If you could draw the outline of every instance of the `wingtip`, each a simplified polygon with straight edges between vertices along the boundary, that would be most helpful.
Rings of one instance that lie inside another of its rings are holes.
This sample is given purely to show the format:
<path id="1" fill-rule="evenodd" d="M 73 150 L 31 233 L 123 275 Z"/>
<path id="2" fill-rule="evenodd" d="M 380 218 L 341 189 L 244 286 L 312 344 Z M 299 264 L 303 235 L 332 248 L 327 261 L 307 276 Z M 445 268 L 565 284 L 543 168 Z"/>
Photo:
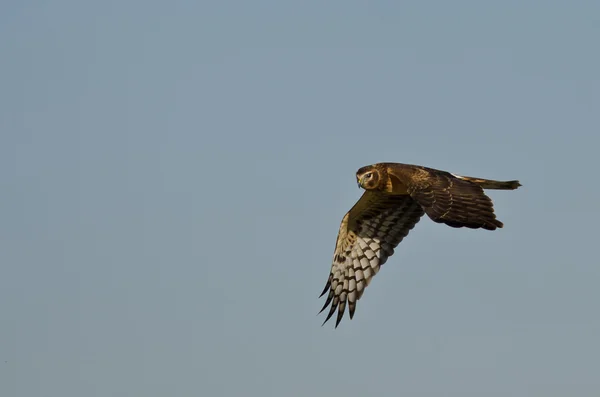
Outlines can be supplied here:
<path id="1" fill-rule="evenodd" d="M 336 305 L 332 305 L 330 310 L 328 314 L 327 315 L 326 319 L 325 319 L 323 324 L 324 324 L 331 319 L 331 318 L 335 312 L 336 308 L 337 308 Z"/>
<path id="2" fill-rule="evenodd" d="M 329 278 L 323 290 L 319 296 L 320 299 L 329 289 L 331 285 L 331 278 Z"/>
<path id="3" fill-rule="evenodd" d="M 317 315 L 322 313 L 329 304 L 329 302 L 325 302 L 324 306 L 322 308 L 318 313 Z"/>

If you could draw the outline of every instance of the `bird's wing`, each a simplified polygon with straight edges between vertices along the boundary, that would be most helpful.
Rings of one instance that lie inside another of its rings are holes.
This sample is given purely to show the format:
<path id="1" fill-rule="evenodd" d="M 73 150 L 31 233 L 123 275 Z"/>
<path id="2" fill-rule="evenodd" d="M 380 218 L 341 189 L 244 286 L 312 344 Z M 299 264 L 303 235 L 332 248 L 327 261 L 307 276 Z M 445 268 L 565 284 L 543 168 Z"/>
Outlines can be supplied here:
<path id="1" fill-rule="evenodd" d="M 452 227 L 464 227 L 476 229 L 480 228 L 491 230 L 503 227 L 503 223 L 496 219 L 492 201 L 484 192 L 483 188 L 477 184 L 470 181 L 458 178 L 447 172 L 423 167 L 416 167 L 408 173 L 405 166 L 396 168 L 392 165 L 388 167 L 388 173 L 396 177 L 405 185 L 408 192 L 423 208 L 426 214 L 434 221 L 438 223 L 443 223 Z"/>
<path id="2" fill-rule="evenodd" d="M 321 312 L 331 303 L 331 308 L 323 324 L 328 321 L 337 309 L 336 328 L 343 316 L 347 303 L 349 308 L 350 319 L 354 315 L 356 304 L 374 275 L 393 253 L 395 248 L 416 224 L 424 214 L 423 210 L 419 204 L 409 196 L 388 195 L 383 193 L 366 191 L 356 204 L 344 217 L 341 223 L 329 277 L 321 296 L 330 291 Z"/>

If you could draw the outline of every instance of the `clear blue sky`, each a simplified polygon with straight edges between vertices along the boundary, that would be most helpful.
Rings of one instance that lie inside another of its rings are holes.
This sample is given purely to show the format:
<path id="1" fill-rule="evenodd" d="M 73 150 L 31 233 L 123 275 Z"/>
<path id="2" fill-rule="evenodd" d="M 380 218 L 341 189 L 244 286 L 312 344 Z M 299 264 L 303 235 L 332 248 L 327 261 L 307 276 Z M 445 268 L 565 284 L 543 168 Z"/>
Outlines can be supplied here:
<path id="1" fill-rule="evenodd" d="M 598 396 L 600 392 L 600 262 L 598 258 L 600 109 L 600 3 L 596 1 L 368 1 L 101 1 L 11 1 L 0 5 L 0 315 L 0 395 L 8 397 L 155 396 L 544 396 Z M 505 228 L 494 232 L 452 229 L 423 218 L 365 291 L 353 320 L 321 327 L 319 294 L 327 280 L 340 219 L 360 196 L 353 174 L 360 166 L 382 161 L 422 164 L 460 174 L 497 179 L 520 179 L 521 190 L 489 192 Z"/>

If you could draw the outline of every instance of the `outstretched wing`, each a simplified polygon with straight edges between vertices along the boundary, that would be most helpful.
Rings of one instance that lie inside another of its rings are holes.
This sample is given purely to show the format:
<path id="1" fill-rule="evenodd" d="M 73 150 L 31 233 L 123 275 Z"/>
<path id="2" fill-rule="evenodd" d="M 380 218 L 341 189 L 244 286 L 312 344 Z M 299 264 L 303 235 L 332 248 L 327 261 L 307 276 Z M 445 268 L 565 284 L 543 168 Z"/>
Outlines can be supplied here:
<path id="1" fill-rule="evenodd" d="M 503 227 L 503 223 L 496 219 L 492 201 L 484 192 L 483 188 L 474 182 L 458 178 L 447 172 L 421 167 L 406 184 L 408 193 L 422 206 L 426 214 L 434 221 L 458 228 L 465 227 L 475 229 L 480 228 L 491 230 Z"/>
<path id="2" fill-rule="evenodd" d="M 336 244 L 330 275 L 321 296 L 330 291 L 321 312 L 331 303 L 330 310 L 323 324 L 329 320 L 337 309 L 336 328 L 343 316 L 347 304 L 348 304 L 350 319 L 354 315 L 356 304 L 374 275 L 378 272 L 380 268 L 394 252 L 394 248 L 399 244 L 420 219 L 424 213 L 420 205 L 410 196 L 389 195 L 371 191 L 366 191 L 356 204 L 344 217 L 341 224 Z"/>

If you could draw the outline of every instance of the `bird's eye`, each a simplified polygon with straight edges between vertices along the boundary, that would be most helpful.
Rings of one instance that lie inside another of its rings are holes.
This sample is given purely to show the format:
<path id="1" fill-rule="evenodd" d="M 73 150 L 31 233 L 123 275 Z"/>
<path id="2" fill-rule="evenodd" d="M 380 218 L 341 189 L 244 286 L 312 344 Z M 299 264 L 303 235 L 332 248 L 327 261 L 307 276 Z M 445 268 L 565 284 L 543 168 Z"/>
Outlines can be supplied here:
<path id="1" fill-rule="evenodd" d="M 365 175 L 367 178 L 371 178 L 372 177 L 372 173 L 368 173 Z"/>

